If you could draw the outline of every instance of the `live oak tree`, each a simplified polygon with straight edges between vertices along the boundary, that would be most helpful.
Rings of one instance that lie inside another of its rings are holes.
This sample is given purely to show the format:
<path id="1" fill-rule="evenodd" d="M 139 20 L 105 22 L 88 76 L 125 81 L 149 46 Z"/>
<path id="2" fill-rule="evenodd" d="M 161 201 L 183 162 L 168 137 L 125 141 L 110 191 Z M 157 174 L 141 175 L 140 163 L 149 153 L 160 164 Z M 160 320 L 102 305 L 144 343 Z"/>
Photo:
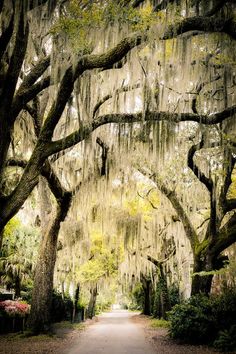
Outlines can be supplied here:
<path id="1" fill-rule="evenodd" d="M 220 141 L 216 132 L 211 136 L 216 138 L 210 143 L 207 139 L 208 133 L 204 130 L 201 134 L 200 141 L 188 148 L 187 161 L 187 166 L 194 174 L 196 179 L 205 187 L 203 192 L 208 195 L 206 207 L 209 211 L 209 216 L 197 226 L 193 224 L 193 220 L 190 216 L 190 210 L 182 200 L 181 194 L 163 180 L 158 172 L 151 172 L 142 168 L 139 169 L 146 175 L 149 175 L 151 179 L 155 182 L 157 187 L 168 199 L 176 212 L 183 226 L 186 236 L 189 240 L 193 256 L 193 267 L 192 288 L 191 293 L 194 294 L 201 292 L 210 293 L 212 280 L 215 271 L 221 269 L 228 258 L 223 253 L 228 247 L 235 243 L 235 226 L 234 222 L 235 216 L 234 210 L 235 206 L 234 198 L 230 190 L 232 190 L 232 175 L 235 165 L 235 156 L 230 145 L 225 142 Z M 189 199 L 186 191 L 182 191 L 185 200 Z M 196 207 L 200 201 L 199 196 L 194 203 Z M 198 159 L 194 158 L 197 153 Z"/>

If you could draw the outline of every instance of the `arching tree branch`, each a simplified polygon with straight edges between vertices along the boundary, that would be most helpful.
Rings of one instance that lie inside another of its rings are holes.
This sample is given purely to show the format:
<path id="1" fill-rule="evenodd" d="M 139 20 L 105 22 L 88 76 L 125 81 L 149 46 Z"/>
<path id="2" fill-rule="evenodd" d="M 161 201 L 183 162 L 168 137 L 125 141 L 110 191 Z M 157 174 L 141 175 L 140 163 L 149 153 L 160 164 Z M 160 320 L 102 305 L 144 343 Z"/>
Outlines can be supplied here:
<path id="1" fill-rule="evenodd" d="M 85 124 L 81 128 L 64 138 L 50 143 L 47 146 L 47 150 L 45 152 L 48 156 L 70 147 L 78 143 L 89 136 L 91 132 L 95 130 L 99 127 L 106 124 L 113 123 L 131 123 L 147 121 L 162 121 L 166 120 L 172 122 L 177 123 L 185 121 L 192 121 L 208 125 L 213 125 L 222 122 L 227 118 L 233 116 L 236 112 L 236 106 L 232 106 L 223 111 L 209 115 L 202 115 L 191 113 L 178 113 L 150 111 L 146 113 L 145 117 L 143 117 L 143 112 L 137 113 L 125 113 L 110 114 L 102 115 L 92 122 Z"/>
<path id="2" fill-rule="evenodd" d="M 101 176 L 106 176 L 108 172 L 107 160 L 109 148 L 106 143 L 104 143 L 98 136 L 96 140 L 96 141 L 99 146 L 101 147 L 102 151 L 102 156 L 101 154 L 102 161 L 101 172 Z"/>
<path id="3" fill-rule="evenodd" d="M 10 40 L 13 33 L 14 25 L 14 7 L 13 10 L 13 14 L 12 12 L 11 18 L 7 27 L 5 28 L 0 37 L 0 59 L 1 61 L 8 45 Z"/>
<path id="4" fill-rule="evenodd" d="M 186 235 L 186 236 L 189 240 L 192 248 L 193 251 L 195 248 L 199 243 L 198 237 L 192 224 L 183 207 L 179 201 L 179 200 L 175 192 L 176 191 L 171 190 L 158 178 L 157 174 L 146 171 L 145 169 L 139 166 L 138 167 L 138 171 L 144 175 L 149 177 L 155 184 L 156 182 L 157 187 L 168 199 L 172 205 L 179 217 L 182 222 Z"/>
<path id="5" fill-rule="evenodd" d="M 199 181 L 203 183 L 207 188 L 210 193 L 212 193 L 213 187 L 213 182 L 211 178 L 206 176 L 200 169 L 194 161 L 194 157 L 195 153 L 203 148 L 204 144 L 204 134 L 202 134 L 202 136 L 201 140 L 198 144 L 192 145 L 188 152 L 188 156 L 187 163 L 188 161 L 188 166 L 193 172 L 195 174 Z"/>
<path id="6" fill-rule="evenodd" d="M 227 20 L 222 20 L 222 18 L 202 16 L 192 17 L 183 19 L 180 23 L 169 26 L 161 38 L 162 40 L 170 39 L 188 32 L 191 31 L 202 31 L 211 33 L 216 32 L 223 32 L 230 35 L 234 39 L 236 39 L 236 23 L 233 17 Z"/>
<path id="7" fill-rule="evenodd" d="M 113 97 L 117 94 L 125 92 L 128 92 L 135 89 L 140 88 L 140 83 L 136 83 L 138 84 L 131 85 L 127 85 L 123 86 L 115 91 L 114 93 L 108 94 L 101 98 L 100 101 L 98 101 L 93 110 L 93 118 L 95 118 L 96 114 L 103 104 Z"/>

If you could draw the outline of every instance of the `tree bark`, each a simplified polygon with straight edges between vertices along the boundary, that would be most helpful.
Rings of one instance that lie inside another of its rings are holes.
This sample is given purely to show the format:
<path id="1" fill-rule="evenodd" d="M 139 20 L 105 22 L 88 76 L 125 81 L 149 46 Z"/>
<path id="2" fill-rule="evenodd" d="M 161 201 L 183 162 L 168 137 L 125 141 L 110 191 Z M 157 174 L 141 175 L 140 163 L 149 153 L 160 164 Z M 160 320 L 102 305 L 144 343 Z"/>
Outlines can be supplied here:
<path id="1" fill-rule="evenodd" d="M 144 293 L 143 313 L 145 315 L 151 315 L 151 301 L 152 285 L 151 280 L 147 278 L 143 275 L 141 277 L 141 281 Z"/>
<path id="2" fill-rule="evenodd" d="M 191 295 L 195 295 L 201 293 L 208 295 L 210 293 L 212 284 L 213 276 L 212 274 L 204 275 L 194 274 L 197 273 L 202 272 L 206 272 L 214 269 L 212 262 L 212 261 L 209 257 L 208 252 L 210 251 L 203 251 L 194 256 L 194 261 L 193 276 L 192 280 Z"/>
<path id="3" fill-rule="evenodd" d="M 76 288 L 73 304 L 72 322 L 73 324 L 75 321 L 75 320 L 77 313 L 77 304 L 79 299 L 80 289 L 80 284 L 78 283 Z"/>
<path id="4" fill-rule="evenodd" d="M 92 319 L 95 314 L 95 311 L 96 301 L 98 293 L 97 289 L 97 285 L 96 285 L 90 289 L 90 298 L 88 308 L 88 318 L 91 319 Z"/>
<path id="5" fill-rule="evenodd" d="M 53 287 L 53 280 L 57 249 L 57 243 L 60 227 L 60 223 L 65 219 L 71 203 L 71 193 L 67 192 L 62 200 L 57 207 L 57 213 L 55 218 L 43 236 L 39 252 L 34 281 L 31 309 L 28 325 L 34 334 L 43 333 L 50 331 L 51 325 L 51 317 L 50 315 L 51 311 Z"/>
<path id="6" fill-rule="evenodd" d="M 167 319 L 167 313 L 171 308 L 170 304 L 169 293 L 167 284 L 166 275 L 163 269 L 163 267 L 161 263 L 159 268 L 160 272 L 160 279 L 159 277 L 160 285 L 160 294 L 161 312 L 161 316 L 163 319 Z"/>

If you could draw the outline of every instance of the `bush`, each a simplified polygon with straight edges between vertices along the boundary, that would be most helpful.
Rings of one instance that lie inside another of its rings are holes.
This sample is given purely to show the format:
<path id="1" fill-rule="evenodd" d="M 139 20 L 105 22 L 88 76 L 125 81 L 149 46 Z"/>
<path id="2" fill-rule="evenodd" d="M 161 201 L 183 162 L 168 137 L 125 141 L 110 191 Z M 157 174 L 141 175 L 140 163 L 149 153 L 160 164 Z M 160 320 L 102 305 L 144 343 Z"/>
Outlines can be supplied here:
<path id="1" fill-rule="evenodd" d="M 67 297 L 66 297 L 63 299 L 61 294 L 54 291 L 53 294 L 52 305 L 52 309 L 51 314 L 52 322 L 58 322 L 66 320 L 70 320 L 69 321 L 72 319 L 73 303 L 71 299 Z"/>
<path id="2" fill-rule="evenodd" d="M 228 290 L 222 294 L 221 295 L 214 298 L 213 303 L 213 309 L 212 309 L 214 317 L 215 317 L 217 325 L 217 329 L 218 331 L 226 329 L 230 329 L 230 327 L 236 324 L 236 291 L 234 290 Z"/>
<path id="3" fill-rule="evenodd" d="M 170 304 L 171 308 L 177 304 L 181 303 L 180 302 L 180 298 L 179 289 L 175 284 L 173 285 L 171 285 L 168 290 L 169 292 L 169 296 Z"/>
<path id="4" fill-rule="evenodd" d="M 163 319 L 152 319 L 150 323 L 150 327 L 155 328 L 169 328 L 169 321 L 167 321 Z"/>
<path id="5" fill-rule="evenodd" d="M 213 339 L 214 325 L 208 315 L 201 307 L 197 307 L 190 303 L 186 303 L 177 305 L 169 312 L 170 328 L 170 334 L 172 338 L 181 340 L 187 343 L 195 344 L 206 343 Z"/>
<path id="6" fill-rule="evenodd" d="M 232 326 L 231 326 L 229 330 L 220 331 L 219 334 L 218 338 L 215 340 L 214 345 L 215 348 L 223 352 L 227 352 L 236 350 L 236 325 Z"/>
<path id="7" fill-rule="evenodd" d="M 169 312 L 170 328 L 170 334 L 172 338 L 178 339 L 184 342 L 194 344 L 214 344 L 219 349 L 228 351 L 235 348 L 236 328 L 236 291 L 228 291 L 220 296 L 213 296 L 209 297 L 202 295 L 193 296 L 187 301 L 179 305 L 177 305 Z"/>

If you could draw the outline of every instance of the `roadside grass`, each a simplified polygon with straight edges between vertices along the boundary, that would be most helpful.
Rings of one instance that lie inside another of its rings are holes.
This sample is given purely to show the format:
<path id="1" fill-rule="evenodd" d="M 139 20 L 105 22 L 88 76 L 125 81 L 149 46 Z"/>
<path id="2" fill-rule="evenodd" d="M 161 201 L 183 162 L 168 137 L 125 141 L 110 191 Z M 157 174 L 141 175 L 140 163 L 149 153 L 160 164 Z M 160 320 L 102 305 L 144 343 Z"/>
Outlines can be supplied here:
<path id="1" fill-rule="evenodd" d="M 169 328 L 170 324 L 170 322 L 163 319 L 156 319 L 152 318 L 154 319 L 150 319 L 150 327 L 153 328 Z"/>
<path id="2" fill-rule="evenodd" d="M 80 330 L 84 330 L 86 326 L 85 325 L 84 323 L 72 323 L 69 321 L 64 321 L 56 323 L 53 325 L 54 329 L 65 329 Z"/>
<path id="3" fill-rule="evenodd" d="M 23 332 L 25 333 L 20 332 L 16 333 L 11 333 L 3 335 L 4 336 L 2 337 L 7 339 L 7 341 L 12 341 L 19 340 L 27 338 L 27 340 L 32 341 L 48 341 L 55 337 L 55 335 L 51 334 L 50 334 L 32 335 L 32 332 L 28 331 Z"/>
<path id="4" fill-rule="evenodd" d="M 55 330 L 60 329 L 64 330 L 62 329 L 76 330 L 81 331 L 85 329 L 85 324 L 83 323 L 72 323 L 68 321 L 61 321 L 63 322 L 54 323 L 53 325 L 53 334 L 52 332 L 47 334 L 33 335 L 31 331 L 27 331 L 21 332 L 4 334 L 0 337 L 8 339 L 6 340 L 9 341 L 14 341 L 24 339 L 26 339 L 30 341 L 38 341 L 36 342 L 45 341 L 49 341 L 57 338 L 57 336 L 54 332 Z"/>

